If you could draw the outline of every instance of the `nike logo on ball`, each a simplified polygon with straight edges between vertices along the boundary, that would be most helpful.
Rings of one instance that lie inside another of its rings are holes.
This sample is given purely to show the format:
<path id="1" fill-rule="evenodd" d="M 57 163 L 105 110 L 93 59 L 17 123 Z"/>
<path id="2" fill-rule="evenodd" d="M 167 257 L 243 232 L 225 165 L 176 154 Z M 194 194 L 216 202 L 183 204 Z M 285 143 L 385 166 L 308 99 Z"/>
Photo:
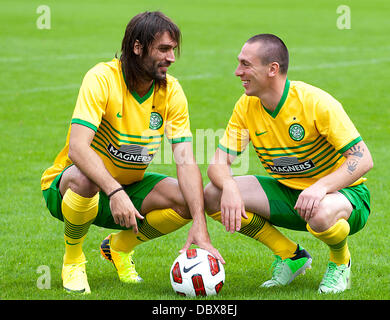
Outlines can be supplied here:
<path id="1" fill-rule="evenodd" d="M 184 273 L 187 273 L 188 272 L 196 266 L 202 262 L 201 260 L 200 262 L 199 262 L 188 268 L 184 267 L 183 270 Z"/>

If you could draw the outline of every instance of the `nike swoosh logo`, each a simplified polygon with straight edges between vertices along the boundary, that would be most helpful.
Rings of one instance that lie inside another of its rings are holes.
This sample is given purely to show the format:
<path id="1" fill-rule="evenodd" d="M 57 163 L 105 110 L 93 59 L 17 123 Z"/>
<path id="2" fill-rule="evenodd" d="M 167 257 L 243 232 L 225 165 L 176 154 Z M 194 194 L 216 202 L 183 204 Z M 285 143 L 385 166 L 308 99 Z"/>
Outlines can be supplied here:
<path id="1" fill-rule="evenodd" d="M 256 130 L 255 135 L 258 136 L 259 136 L 264 134 L 268 132 L 269 131 L 260 132 L 259 134 Z"/>
<path id="2" fill-rule="evenodd" d="M 66 240 L 66 244 L 71 245 L 76 245 L 80 243 L 80 242 L 75 243 L 71 243 Z"/>
<path id="3" fill-rule="evenodd" d="M 184 273 L 187 273 L 188 272 L 196 266 L 200 264 L 202 261 L 199 262 L 188 268 L 184 267 L 183 270 Z"/>
<path id="4" fill-rule="evenodd" d="M 116 115 L 118 118 L 122 118 L 122 116 L 119 111 Z"/>

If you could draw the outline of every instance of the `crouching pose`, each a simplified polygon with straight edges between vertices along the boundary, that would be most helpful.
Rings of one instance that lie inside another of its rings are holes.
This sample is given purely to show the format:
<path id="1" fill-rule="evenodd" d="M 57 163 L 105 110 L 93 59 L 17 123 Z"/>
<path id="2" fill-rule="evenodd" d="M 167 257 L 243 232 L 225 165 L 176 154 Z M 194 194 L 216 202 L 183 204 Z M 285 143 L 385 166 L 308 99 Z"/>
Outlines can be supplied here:
<path id="1" fill-rule="evenodd" d="M 241 79 L 245 91 L 236 104 L 226 130 L 208 170 L 210 184 L 205 187 L 206 210 L 211 217 L 223 223 L 230 232 L 238 231 L 263 243 L 272 250 L 276 258 L 273 267 L 272 278 L 264 283 L 264 287 L 286 285 L 310 266 L 312 259 L 309 253 L 301 246 L 284 236 L 275 226 L 296 230 L 309 231 L 313 236 L 326 244 L 330 251 L 329 262 L 319 288 L 319 293 L 342 292 L 350 286 L 351 268 L 351 257 L 346 237 L 364 228 L 370 212 L 370 194 L 364 183 L 363 175 L 372 168 L 373 164 L 369 150 L 340 103 L 324 91 L 300 81 L 290 81 L 287 76 L 289 58 L 287 49 L 282 40 L 272 34 L 260 34 L 249 39 L 244 45 L 238 57 L 238 66 L 234 74 Z M 270 177 L 255 175 L 232 177 L 230 167 L 236 157 L 244 151 L 250 140 L 261 163 Z"/>
<path id="2" fill-rule="evenodd" d="M 58 155 L 53 165 L 44 172 L 41 181 L 41 187 L 48 208 L 52 215 L 64 222 L 65 252 L 62 271 L 63 286 L 68 292 L 90 293 L 90 287 L 87 280 L 85 264 L 86 258 L 82 250 L 82 246 L 91 224 L 121 231 L 109 235 L 101 244 L 102 255 L 114 264 L 121 281 L 135 283 L 142 280 L 136 271 L 132 258 L 134 248 L 144 242 L 177 230 L 192 219 L 193 223 L 182 251 L 194 244 L 209 251 L 224 263 L 218 251 L 211 245 L 205 218 L 202 179 L 193 155 L 187 101 L 180 85 L 176 79 L 167 74 L 167 69 L 175 60 L 175 51 L 180 45 L 180 30 L 169 18 L 159 12 L 145 12 L 134 17 L 127 26 L 123 40 L 120 59 L 96 65 L 84 77 L 72 118 L 65 146 Z M 165 134 L 171 143 L 177 166 L 178 180 L 158 173 L 144 173 L 159 148 Z"/>

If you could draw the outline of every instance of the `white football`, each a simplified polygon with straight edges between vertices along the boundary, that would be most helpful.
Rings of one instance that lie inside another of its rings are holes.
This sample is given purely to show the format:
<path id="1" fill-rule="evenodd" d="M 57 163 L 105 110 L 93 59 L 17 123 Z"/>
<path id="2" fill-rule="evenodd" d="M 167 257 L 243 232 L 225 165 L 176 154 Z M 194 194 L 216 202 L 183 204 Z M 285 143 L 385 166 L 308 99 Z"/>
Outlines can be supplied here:
<path id="1" fill-rule="evenodd" d="M 210 252 L 199 248 L 194 249 L 189 249 L 185 252 L 179 255 L 174 261 L 170 270 L 170 278 L 173 289 L 177 294 L 185 296 L 206 296 L 215 295 L 219 293 L 225 281 L 225 272 L 222 263 L 215 258 Z"/>

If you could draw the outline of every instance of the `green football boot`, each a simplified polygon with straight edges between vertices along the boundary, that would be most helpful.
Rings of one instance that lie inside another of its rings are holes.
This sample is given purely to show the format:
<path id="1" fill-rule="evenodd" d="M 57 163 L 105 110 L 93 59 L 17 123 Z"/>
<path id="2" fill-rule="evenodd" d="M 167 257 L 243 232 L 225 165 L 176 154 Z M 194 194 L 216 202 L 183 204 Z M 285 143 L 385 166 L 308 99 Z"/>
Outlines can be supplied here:
<path id="1" fill-rule="evenodd" d="M 282 260 L 280 256 L 275 255 L 275 259 L 271 267 L 272 271 L 272 278 L 261 285 L 261 287 L 267 287 L 282 286 L 287 285 L 293 281 L 299 274 L 304 274 L 306 269 L 311 267 L 312 259 L 309 253 L 302 247 L 298 244 L 297 250 L 294 252 L 295 256 L 291 258 L 289 258 Z"/>
<path id="2" fill-rule="evenodd" d="M 342 264 L 338 266 L 338 265 L 333 262 L 329 262 L 324 276 L 320 284 L 318 291 L 320 293 L 339 293 L 345 291 L 346 289 L 350 289 L 351 285 L 351 259 L 348 264 L 349 265 Z"/>

